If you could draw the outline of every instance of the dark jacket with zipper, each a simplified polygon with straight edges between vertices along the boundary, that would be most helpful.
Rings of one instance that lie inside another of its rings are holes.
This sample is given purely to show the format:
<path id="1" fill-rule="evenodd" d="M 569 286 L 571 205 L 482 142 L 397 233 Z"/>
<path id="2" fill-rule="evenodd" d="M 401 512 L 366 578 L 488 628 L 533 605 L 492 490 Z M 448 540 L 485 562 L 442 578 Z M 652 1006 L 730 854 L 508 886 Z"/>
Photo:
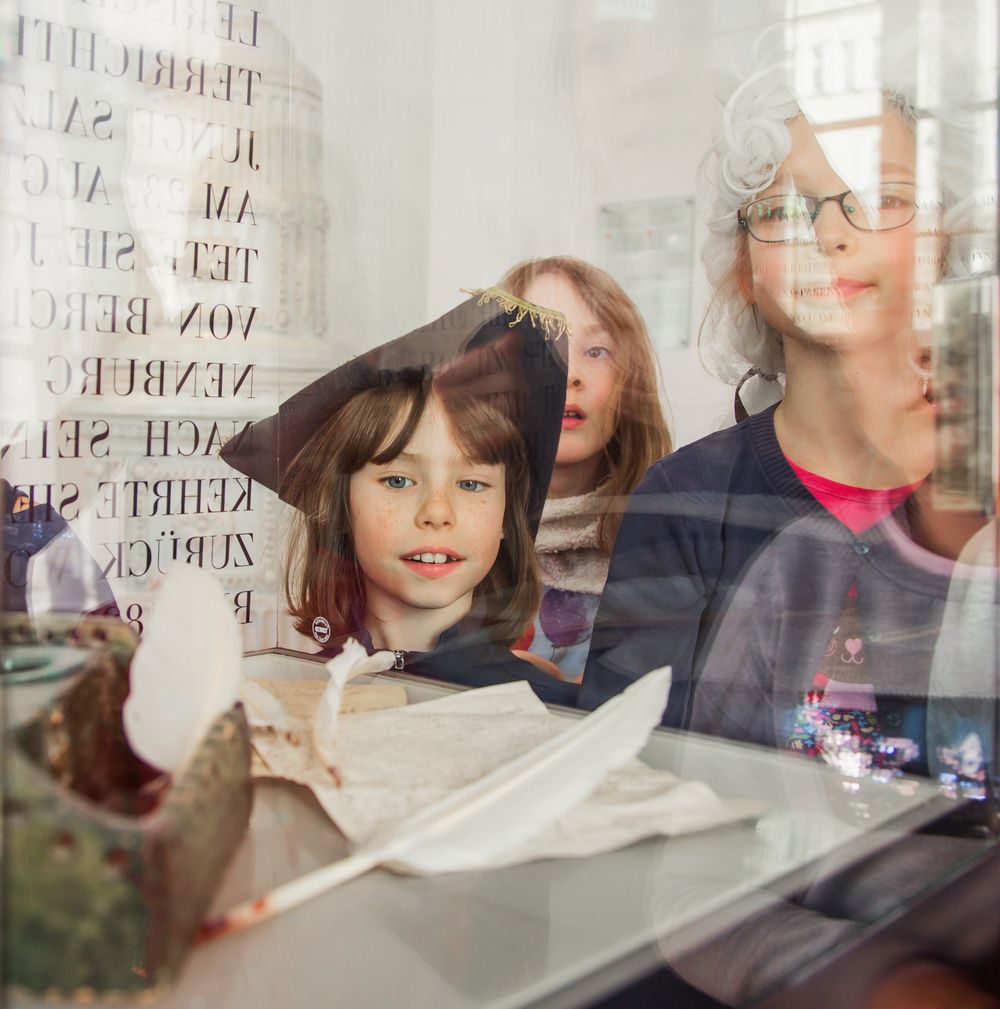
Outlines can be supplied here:
<path id="1" fill-rule="evenodd" d="M 430 651 L 396 651 L 396 669 L 411 674 L 465 687 L 473 688 L 526 680 L 544 703 L 576 706 L 578 688 L 576 684 L 559 680 L 513 654 L 509 647 L 492 639 L 475 614 L 471 614 L 457 624 L 442 633 L 436 646 Z M 360 625 L 350 636 L 358 640 L 370 653 L 375 652 L 370 633 Z M 320 654 L 325 657 L 335 657 L 341 650 L 341 642 L 326 647 Z"/>
<path id="2" fill-rule="evenodd" d="M 904 722 L 920 737 L 932 659 L 954 566 L 923 551 L 907 539 L 906 501 L 878 524 L 856 536 L 813 497 L 788 463 L 776 438 L 773 406 L 735 426 L 684 447 L 653 465 L 631 499 L 616 541 L 581 690 L 581 704 L 593 708 L 654 667 L 672 665 L 673 685 L 663 724 L 772 746 L 784 744 L 790 713 L 811 685 L 853 582 L 857 586 L 859 615 L 868 636 L 869 661 L 880 710 L 901 736 Z"/>

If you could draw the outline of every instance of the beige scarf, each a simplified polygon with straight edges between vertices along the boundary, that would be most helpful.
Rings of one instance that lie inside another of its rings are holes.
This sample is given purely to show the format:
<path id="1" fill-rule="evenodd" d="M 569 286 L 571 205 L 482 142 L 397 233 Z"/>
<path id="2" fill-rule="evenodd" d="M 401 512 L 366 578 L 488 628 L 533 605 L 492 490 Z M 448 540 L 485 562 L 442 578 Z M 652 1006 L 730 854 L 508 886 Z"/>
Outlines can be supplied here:
<path id="1" fill-rule="evenodd" d="M 536 540 L 536 544 L 545 586 L 564 590 L 600 594 L 607 578 L 609 559 L 598 547 L 598 523 L 607 500 L 595 491 L 581 496 L 546 499 Z"/>

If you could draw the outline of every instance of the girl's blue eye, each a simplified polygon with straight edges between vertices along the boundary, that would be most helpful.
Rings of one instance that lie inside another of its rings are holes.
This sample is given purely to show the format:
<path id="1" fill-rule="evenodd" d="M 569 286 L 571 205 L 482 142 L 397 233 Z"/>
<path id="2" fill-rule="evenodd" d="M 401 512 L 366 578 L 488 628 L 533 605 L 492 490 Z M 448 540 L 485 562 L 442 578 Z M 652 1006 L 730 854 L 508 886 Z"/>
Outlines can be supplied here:
<path id="1" fill-rule="evenodd" d="M 481 481 L 473 479 L 465 479 L 458 481 L 457 485 L 461 490 L 477 493 L 488 488 L 489 485 Z"/>
<path id="2" fill-rule="evenodd" d="M 409 478 L 399 475 L 392 475 L 383 478 L 381 482 L 390 489 L 404 489 L 414 485 L 414 481 Z"/>

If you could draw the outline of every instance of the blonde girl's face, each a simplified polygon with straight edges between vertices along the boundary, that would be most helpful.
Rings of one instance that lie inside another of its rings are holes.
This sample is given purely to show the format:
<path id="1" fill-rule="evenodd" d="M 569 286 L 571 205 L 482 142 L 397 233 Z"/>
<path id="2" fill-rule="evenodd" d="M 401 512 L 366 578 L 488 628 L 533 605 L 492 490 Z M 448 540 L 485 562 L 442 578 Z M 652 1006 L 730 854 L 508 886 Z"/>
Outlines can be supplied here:
<path id="1" fill-rule="evenodd" d="M 354 548 L 366 587 L 368 612 L 385 621 L 413 611 L 437 611 L 437 622 L 443 610 L 450 627 L 470 611 L 474 591 L 490 571 L 499 553 L 505 507 L 505 473 L 503 464 L 484 464 L 467 458 L 453 437 L 450 421 L 437 397 L 431 397 L 409 443 L 396 459 L 381 465 L 370 463 L 351 476 L 349 489 Z"/>
<path id="2" fill-rule="evenodd" d="M 914 263 L 917 250 L 917 219 L 891 231 L 864 231 L 849 223 L 837 201 L 822 203 L 807 235 L 785 243 L 764 243 L 747 234 L 750 269 L 750 295 L 765 320 L 786 338 L 817 342 L 843 349 L 911 333 L 914 313 Z M 814 130 L 801 116 L 789 125 L 793 145 L 773 184 L 756 198 L 793 193 L 823 198 L 844 193 L 852 186 L 833 169 Z M 879 121 L 881 182 L 914 183 L 915 157 L 914 134 L 895 111 L 887 108 Z"/>
<path id="3" fill-rule="evenodd" d="M 592 463 L 602 452 L 614 434 L 616 422 L 615 396 L 617 373 L 618 344 L 593 313 L 570 280 L 559 272 L 549 272 L 535 278 L 524 292 L 527 301 L 564 313 L 572 328 L 569 344 L 566 404 L 555 464 L 557 468 Z"/>

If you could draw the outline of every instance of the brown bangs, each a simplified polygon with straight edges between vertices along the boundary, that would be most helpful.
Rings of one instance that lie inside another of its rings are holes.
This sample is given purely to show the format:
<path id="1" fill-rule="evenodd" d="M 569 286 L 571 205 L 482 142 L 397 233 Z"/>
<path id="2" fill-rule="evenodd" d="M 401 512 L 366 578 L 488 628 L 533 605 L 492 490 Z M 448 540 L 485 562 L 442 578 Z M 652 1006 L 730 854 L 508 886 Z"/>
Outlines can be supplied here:
<path id="1" fill-rule="evenodd" d="M 514 422 L 503 412 L 477 397 L 449 395 L 440 399 L 449 419 L 454 439 L 465 456 L 472 461 L 485 464 L 501 464 L 506 466 L 510 475 L 516 477 L 523 475 L 526 463 L 523 439 Z"/>
<path id="2" fill-rule="evenodd" d="M 330 446 L 336 458 L 336 467 L 343 474 L 353 474 L 370 462 L 379 465 L 390 463 L 402 453 L 411 440 L 432 396 L 440 402 L 449 421 L 452 437 L 468 460 L 485 464 L 500 464 L 514 468 L 516 476 L 526 465 L 523 439 L 517 426 L 504 412 L 478 397 L 448 391 L 444 396 L 438 386 L 426 383 L 409 385 L 396 384 L 367 390 L 354 397 L 333 423 L 338 443 Z"/>
<path id="3" fill-rule="evenodd" d="M 448 418 L 452 435 L 461 451 L 473 462 L 505 465 L 504 535 L 497 561 L 475 593 L 486 626 L 495 639 L 509 644 L 521 635 L 537 609 L 541 587 L 527 515 L 528 484 L 527 452 L 519 429 L 505 411 L 476 396 L 461 393 L 459 387 L 442 388 L 427 382 L 394 382 L 359 392 L 318 430 L 288 468 L 283 494 L 298 510 L 284 572 L 285 593 L 298 631 L 311 636 L 313 621 L 322 616 L 330 625 L 333 640 L 356 631 L 356 621 L 365 608 L 365 581 L 354 550 L 350 511 L 350 477 L 370 462 L 383 466 L 399 456 L 410 442 L 432 395 L 438 396 Z"/>
<path id="4" fill-rule="evenodd" d="M 342 473 L 353 474 L 370 462 L 383 465 L 397 458 L 412 438 L 426 407 L 428 396 L 428 383 L 414 384 L 394 384 L 367 390 L 354 397 L 344 409 L 336 424 L 343 437 L 342 446 L 338 451 L 338 468 Z"/>

